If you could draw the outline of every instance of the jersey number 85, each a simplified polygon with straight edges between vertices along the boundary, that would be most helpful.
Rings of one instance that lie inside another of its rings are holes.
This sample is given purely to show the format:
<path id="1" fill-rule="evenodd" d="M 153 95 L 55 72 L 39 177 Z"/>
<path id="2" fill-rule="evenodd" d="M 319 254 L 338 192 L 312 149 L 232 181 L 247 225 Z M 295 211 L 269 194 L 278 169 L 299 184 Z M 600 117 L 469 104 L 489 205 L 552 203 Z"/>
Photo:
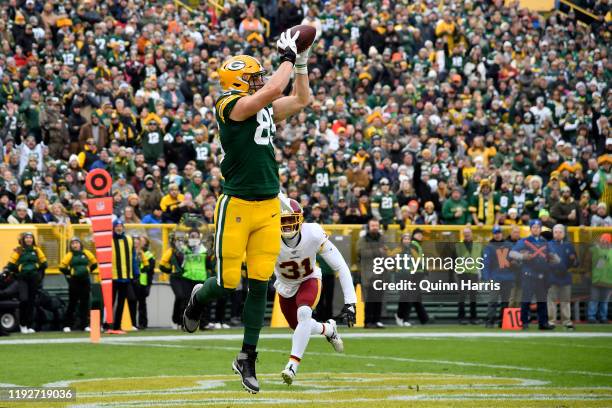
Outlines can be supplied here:
<path id="1" fill-rule="evenodd" d="M 274 122 L 272 118 L 273 112 L 272 107 L 266 107 L 258 112 L 256 118 L 258 125 L 255 132 L 254 140 L 256 144 L 261 145 L 267 145 L 272 143 L 272 137 L 276 131 L 276 127 Z M 265 136 L 263 135 L 265 130 Z"/>

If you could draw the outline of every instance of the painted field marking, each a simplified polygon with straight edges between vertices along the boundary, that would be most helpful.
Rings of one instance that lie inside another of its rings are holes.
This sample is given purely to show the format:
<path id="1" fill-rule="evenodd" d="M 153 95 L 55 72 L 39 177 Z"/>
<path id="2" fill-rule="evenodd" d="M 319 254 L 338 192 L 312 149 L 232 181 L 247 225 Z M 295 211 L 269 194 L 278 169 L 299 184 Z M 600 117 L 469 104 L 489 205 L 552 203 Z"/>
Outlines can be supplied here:
<path id="1" fill-rule="evenodd" d="M 506 365 L 479 363 L 456 360 L 417 359 L 415 358 L 373 355 L 361 355 L 341 353 L 328 353 L 307 351 L 307 355 L 344 358 L 352 358 L 370 360 L 382 360 L 403 362 L 424 363 L 441 364 L 463 366 L 513 370 L 520 371 L 526 371 L 550 373 L 558 373 L 558 370 L 549 369 L 538 367 L 530 367 Z M 134 344 L 127 342 L 114 342 L 113 345 L 130 346 L 130 345 L 139 346 L 184 348 L 195 349 L 202 346 L 165 345 L 167 344 L 143 343 Z M 595 376 L 612 377 L 612 373 L 593 372 L 589 371 L 565 370 L 564 373 L 589 376 Z M 262 348 L 258 348 L 258 351 L 265 352 L 287 354 L 288 350 L 279 350 Z M 212 349 L 232 351 L 236 351 L 236 347 L 207 346 L 207 349 Z"/>
<path id="2" fill-rule="evenodd" d="M 532 338 L 612 338 L 612 332 L 566 332 L 560 333 L 540 332 L 531 332 L 525 333 L 519 332 L 497 333 L 477 332 L 451 332 L 429 333 L 424 332 L 416 333 L 405 332 L 391 333 L 354 333 L 346 332 L 341 335 L 348 339 L 386 339 L 431 338 L 511 338 L 515 339 Z M 243 340 L 243 334 L 209 334 L 175 335 L 138 336 L 116 337 L 103 336 L 100 343 L 153 341 L 189 341 L 193 340 L 212 341 L 218 340 L 233 341 Z M 89 337 L 81 337 L 77 338 L 25 338 L 0 340 L 0 345 L 51 344 L 64 344 L 89 343 Z M 269 333 L 260 335 L 260 339 L 277 339 L 284 340 L 293 338 L 291 333 L 280 333 L 276 334 Z"/>
<path id="3" fill-rule="evenodd" d="M 434 401 L 465 402 L 469 406 L 469 401 L 579 401 L 612 402 L 612 387 L 543 387 L 549 382 L 529 379 L 430 373 L 333 373 L 332 378 L 329 373 L 304 373 L 291 389 L 282 386 L 277 374 L 259 374 L 268 387 L 256 396 L 247 396 L 242 390 L 226 389 L 226 382 L 235 386 L 236 377 L 231 375 L 169 376 L 81 379 L 50 383 L 45 386 L 67 386 L 76 387 L 78 402 L 69 406 L 75 408 L 116 407 L 187 406 L 209 404 L 220 405 L 224 404 L 268 406 L 314 404 L 346 404 L 363 402 L 372 403 L 407 401 L 420 402 Z M 104 392 L 89 391 L 94 384 Z M 135 390 L 128 385 L 139 383 L 140 390 Z M 124 389 L 120 390 L 112 389 L 118 385 Z"/>
<path id="4" fill-rule="evenodd" d="M 468 339 L 465 339 L 465 341 L 470 342 L 487 342 L 496 343 L 528 345 L 552 347 L 578 348 L 597 349 L 612 349 L 612 346 L 598 345 L 591 345 L 577 344 L 565 342 L 564 343 L 556 342 L 533 342 L 524 340 L 519 343 L 513 341 L 501 339 L 493 339 L 487 338 L 481 339 L 472 338 Z M 431 339 L 434 340 L 442 340 L 440 339 Z"/>

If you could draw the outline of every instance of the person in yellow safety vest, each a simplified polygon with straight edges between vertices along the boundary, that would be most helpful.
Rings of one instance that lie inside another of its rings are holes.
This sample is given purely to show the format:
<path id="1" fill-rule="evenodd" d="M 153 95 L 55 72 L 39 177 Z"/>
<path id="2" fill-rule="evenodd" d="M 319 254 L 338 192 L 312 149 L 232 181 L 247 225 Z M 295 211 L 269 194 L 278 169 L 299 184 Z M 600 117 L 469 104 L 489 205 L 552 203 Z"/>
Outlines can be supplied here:
<path id="1" fill-rule="evenodd" d="M 81 330 L 89 331 L 89 320 L 88 313 L 90 306 L 90 299 L 91 285 L 90 274 L 95 272 L 98 267 L 97 258 L 88 250 L 83 248 L 81 240 L 77 237 L 73 237 L 70 241 L 69 246 L 70 250 L 62 259 L 59 266 L 59 270 L 66 276 L 69 288 L 69 304 L 65 315 L 63 332 L 70 332 L 74 324 L 74 314 L 78 304 L 79 325 Z"/>
<path id="2" fill-rule="evenodd" d="M 592 246 L 589 251 L 591 268 L 591 280 L 590 299 L 588 303 L 587 316 L 587 323 L 595 323 L 598 321 L 603 324 L 608 323 L 608 305 L 612 291 L 612 234 L 605 233 L 600 236 L 599 242 Z"/>
<path id="3" fill-rule="evenodd" d="M 112 248 L 113 258 L 113 280 L 112 284 L 113 290 L 113 304 L 115 305 L 114 316 L 113 331 L 117 334 L 125 334 L 121 329 L 121 323 L 125 301 L 127 300 L 132 323 L 136 322 L 136 298 L 134 288 L 139 279 L 138 261 L 132 237 L 126 234 L 123 222 L 118 218 L 113 221 L 113 244 Z M 133 329 L 137 328 L 133 325 Z"/>
<path id="4" fill-rule="evenodd" d="M 212 261 L 205 246 L 201 242 L 201 233 L 196 229 L 191 229 L 185 242 L 184 232 L 177 232 L 173 238 L 171 248 L 167 249 L 160 260 L 159 267 L 161 272 L 170 274 L 170 281 L 171 287 L 175 295 L 175 300 L 172 317 L 173 324 L 173 328 L 178 329 L 182 322 L 183 312 L 186 306 L 193 288 L 196 284 L 204 282 L 207 279 L 212 266 Z M 208 317 L 208 310 L 202 316 L 202 321 L 207 323 Z"/>
<path id="5" fill-rule="evenodd" d="M 134 237 L 134 242 L 136 249 L 140 273 L 138 282 L 135 286 L 137 305 L 137 326 L 139 330 L 145 330 L 148 326 L 147 297 L 149 296 L 151 287 L 153 280 L 156 261 L 154 255 L 150 250 L 150 246 L 149 239 L 145 236 L 141 236 L 139 237 Z"/>

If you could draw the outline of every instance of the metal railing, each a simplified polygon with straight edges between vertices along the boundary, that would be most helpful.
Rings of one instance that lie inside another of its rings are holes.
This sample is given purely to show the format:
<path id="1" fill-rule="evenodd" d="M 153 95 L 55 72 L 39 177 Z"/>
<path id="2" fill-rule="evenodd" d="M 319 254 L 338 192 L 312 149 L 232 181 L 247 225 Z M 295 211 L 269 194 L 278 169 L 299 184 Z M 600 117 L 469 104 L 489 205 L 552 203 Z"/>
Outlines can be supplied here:
<path id="1" fill-rule="evenodd" d="M 95 250 L 90 226 L 86 224 L 72 225 L 23 224 L 19 225 L 0 225 L 0 267 L 5 265 L 11 252 L 18 245 L 17 240 L 20 234 L 27 231 L 33 232 L 37 243 L 43 250 L 47 257 L 49 266 L 48 273 L 52 274 L 59 273 L 58 268 L 59 262 L 68 249 L 68 242 L 73 236 L 80 237 L 86 249 Z M 401 231 L 397 225 L 391 225 L 384 233 L 386 242 L 393 244 L 399 244 L 403 233 L 408 232 L 418 227 L 425 231 L 425 240 L 440 242 L 457 242 L 463 240 L 462 232 L 465 227 L 458 225 L 441 225 L 435 226 L 411 225 Z M 151 244 L 150 248 L 158 261 L 169 246 L 169 234 L 178 227 L 174 224 L 125 224 L 126 232 L 131 235 L 144 235 L 148 237 Z M 332 237 L 339 236 L 350 238 L 341 251 L 345 257 L 349 265 L 356 265 L 357 253 L 357 242 L 364 229 L 363 225 L 322 225 L 327 234 Z M 612 233 L 612 227 L 568 227 L 568 239 L 575 244 L 585 244 L 584 248 L 597 241 L 603 233 Z M 492 226 L 472 227 L 475 242 L 488 242 L 492 234 Z M 202 227 L 203 241 L 212 249 L 214 225 L 210 224 Z M 521 237 L 529 236 L 529 230 L 527 226 L 521 226 Z M 503 226 L 504 235 L 508 235 L 511 227 Z M 166 280 L 166 275 L 162 274 L 161 281 Z"/>

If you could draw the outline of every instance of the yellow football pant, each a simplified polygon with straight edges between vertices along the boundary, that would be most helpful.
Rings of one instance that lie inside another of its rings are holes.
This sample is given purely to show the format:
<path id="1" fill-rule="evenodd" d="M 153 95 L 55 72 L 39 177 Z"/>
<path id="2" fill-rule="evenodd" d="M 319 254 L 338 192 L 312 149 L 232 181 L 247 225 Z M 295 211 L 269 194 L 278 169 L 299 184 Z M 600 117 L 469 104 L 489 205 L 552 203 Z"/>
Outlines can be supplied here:
<path id="1" fill-rule="evenodd" d="M 248 278 L 263 281 L 268 281 L 272 275 L 277 258 L 280 252 L 280 200 L 276 198 L 260 201 L 249 201 L 222 194 L 217 201 L 215 212 L 215 248 L 217 281 L 219 286 L 230 289 L 235 289 L 239 284 L 241 277 L 241 266 L 246 251 L 246 259 Z"/>

